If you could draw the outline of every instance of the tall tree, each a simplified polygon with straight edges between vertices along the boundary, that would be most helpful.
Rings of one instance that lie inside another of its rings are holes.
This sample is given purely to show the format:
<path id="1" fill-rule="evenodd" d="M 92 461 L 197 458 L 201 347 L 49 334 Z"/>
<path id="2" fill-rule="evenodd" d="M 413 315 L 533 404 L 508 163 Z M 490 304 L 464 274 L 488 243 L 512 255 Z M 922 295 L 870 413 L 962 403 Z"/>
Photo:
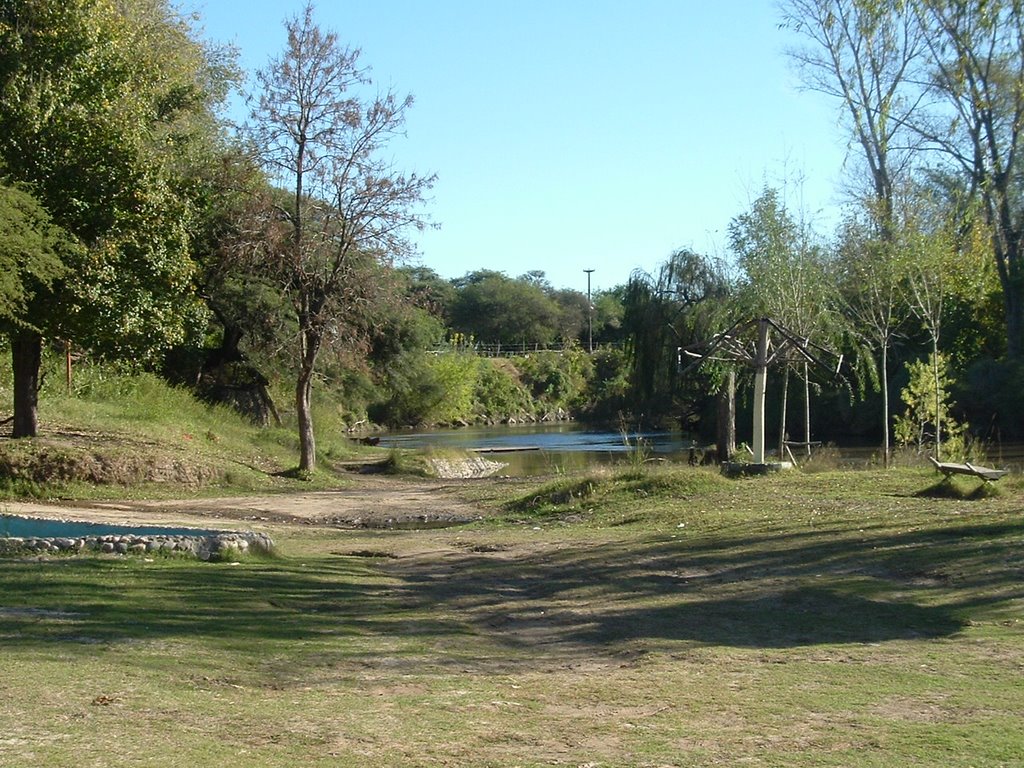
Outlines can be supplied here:
<path id="1" fill-rule="evenodd" d="M 839 99 L 854 143 L 859 147 L 868 173 L 870 193 L 865 203 L 880 234 L 886 240 L 891 233 L 895 187 L 913 159 L 913 134 L 907 130 L 908 119 L 919 105 L 920 89 L 910 86 L 925 49 L 921 28 L 907 2 L 881 2 L 877 0 L 788 0 L 782 5 L 785 23 L 805 37 L 811 45 L 790 51 L 808 87 Z"/>
<path id="2" fill-rule="evenodd" d="M 68 233 L 53 224 L 46 210 L 28 192 L 0 184 L 0 327 L 10 338 L 16 367 L 14 398 L 14 435 L 34 435 L 38 379 L 39 361 L 33 352 L 32 340 L 38 336 L 40 329 L 28 308 L 35 302 L 37 294 L 48 292 L 55 281 L 66 273 L 65 261 L 77 245 Z"/>
<path id="3" fill-rule="evenodd" d="M 687 381 L 688 389 L 682 392 L 678 368 L 677 350 L 708 339 L 728 323 L 731 286 L 720 263 L 686 248 L 671 255 L 654 276 L 638 270 L 633 273 L 624 293 L 622 329 L 626 337 L 630 363 L 631 397 L 638 412 L 656 416 L 673 415 L 683 424 L 691 425 L 698 420 L 701 394 L 706 391 L 706 382 L 691 376 Z"/>
<path id="4" fill-rule="evenodd" d="M 1017 0 L 918 0 L 913 4 L 922 27 L 926 30 L 931 60 L 931 91 L 943 100 L 944 109 L 914 117 L 914 126 L 933 148 L 938 149 L 966 178 L 972 192 L 981 200 L 991 234 L 991 245 L 1001 283 L 1005 308 L 1007 352 L 1011 358 L 1024 359 L 1024 188 L 1021 184 L 1021 145 L 1024 128 L 1024 6 Z"/>
<path id="5" fill-rule="evenodd" d="M 871 349 L 871 355 L 878 354 L 877 367 L 878 381 L 882 396 L 883 461 L 886 467 L 890 466 L 891 458 L 889 359 L 894 343 L 910 311 L 903 290 L 906 263 L 891 237 L 882 238 L 860 222 L 851 219 L 845 223 L 840 236 L 839 257 L 841 293 L 852 333 Z"/>
<path id="6" fill-rule="evenodd" d="M 299 471 L 315 470 L 316 450 L 311 399 L 318 357 L 324 345 L 344 339 L 346 319 L 368 301 L 373 280 L 360 278 L 368 259 L 393 261 L 412 251 L 405 233 L 426 223 L 417 210 L 435 177 L 395 173 L 380 151 L 401 132 L 412 97 L 400 98 L 391 91 L 367 99 L 355 92 L 370 83 L 366 70 L 359 65 L 360 52 L 341 46 L 336 33 L 322 30 L 315 22 L 313 6 L 307 5 L 300 15 L 285 22 L 287 41 L 284 51 L 257 74 L 258 91 L 247 132 L 271 180 L 290 191 L 289 203 L 263 212 L 264 236 L 253 241 L 254 264 L 276 278 L 290 302 L 297 324 L 295 402 L 300 446 Z"/>
<path id="7" fill-rule="evenodd" d="M 799 337 L 819 339 L 832 331 L 836 320 L 834 286 L 829 278 L 822 249 L 816 244 L 808 225 L 791 217 L 777 189 L 767 187 L 752 205 L 750 210 L 733 219 L 729 226 L 730 246 L 745 277 L 745 283 L 740 292 L 744 308 L 755 317 L 769 317 L 782 324 Z M 801 357 L 804 386 L 804 443 L 810 445 L 810 378 L 806 360 Z M 779 433 L 780 456 L 784 447 L 790 363 L 783 370 L 782 410 Z"/>
<path id="8" fill-rule="evenodd" d="M 457 281 L 457 293 L 451 309 L 452 328 L 485 344 L 518 345 L 545 345 L 553 342 L 560 332 L 560 306 L 545 289 L 542 276 L 539 281 L 535 274 L 512 279 L 499 271 L 481 270 L 467 275 Z"/>
<path id="9" fill-rule="evenodd" d="M 44 336 L 70 339 L 99 352 L 140 360 L 183 338 L 203 315 L 190 290 L 194 266 L 189 251 L 193 205 L 179 183 L 184 155 L 192 144 L 194 121 L 222 92 L 217 57 L 194 38 L 187 23 L 163 0 L 111 3 L 95 0 L 15 0 L 0 4 L 0 162 L 8 179 L 25 185 L 57 225 L 87 247 L 65 253 L 66 274 L 74 279 L 58 279 L 38 289 L 23 308 L 17 333 L 12 339 L 16 387 L 22 392 L 34 386 Z M 15 400 L 15 436 L 33 436 L 37 430 L 35 394 Z"/>

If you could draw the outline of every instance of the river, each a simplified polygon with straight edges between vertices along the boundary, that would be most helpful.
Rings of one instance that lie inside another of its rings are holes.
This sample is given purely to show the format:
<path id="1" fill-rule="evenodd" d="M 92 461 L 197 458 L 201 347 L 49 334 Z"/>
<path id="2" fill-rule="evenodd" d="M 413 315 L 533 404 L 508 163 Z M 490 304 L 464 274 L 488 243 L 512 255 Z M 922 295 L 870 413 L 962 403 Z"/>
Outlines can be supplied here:
<path id="1" fill-rule="evenodd" d="M 533 476 L 587 468 L 595 464 L 631 463 L 639 449 L 646 458 L 688 462 L 691 448 L 700 446 L 691 436 L 677 431 L 645 431 L 624 435 L 618 432 L 594 430 L 575 423 L 481 426 L 420 432 L 399 430 L 381 436 L 380 445 L 386 447 L 462 452 L 481 452 L 490 459 L 508 464 L 501 474 L 516 476 Z M 860 468 L 878 464 L 879 446 L 861 446 L 829 447 L 830 459 L 845 468 Z M 990 465 L 1020 470 L 1024 459 L 1024 446 L 1012 445 L 989 449 Z"/>
<path id="2" fill-rule="evenodd" d="M 482 453 L 490 459 L 508 464 L 502 474 L 526 476 L 585 468 L 597 463 L 629 462 L 639 449 L 645 456 L 685 461 L 694 442 L 690 437 L 678 432 L 647 431 L 632 432 L 627 435 L 612 431 L 597 431 L 572 423 L 481 426 L 423 432 L 392 432 L 381 437 L 380 446 L 387 447 Z"/>

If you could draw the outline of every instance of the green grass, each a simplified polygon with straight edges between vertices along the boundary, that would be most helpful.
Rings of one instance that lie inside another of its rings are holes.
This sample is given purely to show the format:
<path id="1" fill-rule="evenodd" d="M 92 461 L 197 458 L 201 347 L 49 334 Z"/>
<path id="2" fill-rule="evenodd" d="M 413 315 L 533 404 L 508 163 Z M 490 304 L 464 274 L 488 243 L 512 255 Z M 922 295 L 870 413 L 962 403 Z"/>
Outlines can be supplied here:
<path id="1" fill-rule="evenodd" d="M 347 438 L 328 407 L 317 408 L 318 472 L 300 477 L 293 471 L 298 463 L 297 435 L 287 418 L 284 427 L 258 428 L 231 409 L 202 403 L 184 389 L 172 387 L 154 375 L 115 375 L 104 369 L 83 367 L 77 373 L 75 390 L 70 396 L 60 386 L 44 389 L 39 407 L 40 433 L 37 439 L 15 441 L 0 437 L 0 497 L 86 498 L 110 495 L 158 497 L 185 493 L 218 493 L 266 492 L 335 487 L 346 481 L 340 465 L 364 457 L 375 461 L 384 453 L 358 446 Z"/>
<path id="2" fill-rule="evenodd" d="M 920 494 L 934 483 L 934 474 L 918 470 L 800 473 L 729 481 L 702 469 L 629 469 L 563 477 L 540 484 L 498 481 L 467 485 L 492 516 L 480 524 L 441 531 L 363 532 L 271 527 L 282 556 L 233 565 L 162 559 L 66 558 L 50 560 L 0 559 L 0 764 L 7 766 L 208 765 L 509 766 L 1012 766 L 1024 755 L 1022 672 L 1024 668 L 1024 489 L 1018 476 L 1005 479 L 993 497 L 969 499 Z"/>

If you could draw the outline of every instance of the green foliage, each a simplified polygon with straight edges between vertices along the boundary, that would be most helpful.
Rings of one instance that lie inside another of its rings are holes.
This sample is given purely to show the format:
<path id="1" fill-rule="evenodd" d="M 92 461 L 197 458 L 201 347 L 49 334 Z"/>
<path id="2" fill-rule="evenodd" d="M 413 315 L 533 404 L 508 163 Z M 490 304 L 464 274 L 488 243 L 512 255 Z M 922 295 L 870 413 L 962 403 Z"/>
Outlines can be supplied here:
<path id="1" fill-rule="evenodd" d="M 70 264 L 76 277 L 57 286 L 47 318 L 54 331 L 115 355 L 135 357 L 183 339 L 199 322 L 197 303 L 189 298 L 194 267 L 189 251 L 193 206 L 177 180 L 182 159 L 196 131 L 195 115 L 207 111 L 215 89 L 210 53 L 193 39 L 188 24 L 160 0 L 122 5 L 75 0 L 65 3 L 43 2 L 9 4 L 0 19 L 0 72 L 5 108 L 0 111 L 0 162 L 12 179 L 27 184 L 57 224 L 89 245 L 89 252 Z"/>
<path id="2" fill-rule="evenodd" d="M 504 420 L 524 414 L 532 414 L 537 407 L 530 393 L 521 380 L 521 374 L 513 361 L 501 358 L 488 359 L 484 358 L 480 360 L 479 376 L 474 394 L 475 406 L 477 413 L 491 420 Z"/>
<path id="3" fill-rule="evenodd" d="M 397 271 L 405 282 L 405 294 L 415 306 L 422 308 L 439 318 L 448 318 L 456 298 L 456 289 L 450 281 L 444 279 L 433 270 L 425 267 L 400 267 Z"/>
<path id="4" fill-rule="evenodd" d="M 593 335 L 595 343 L 600 344 L 608 342 L 619 342 L 624 340 L 622 331 L 625 308 L 624 304 L 625 286 L 620 286 L 609 290 L 601 291 L 593 297 Z"/>
<path id="5" fill-rule="evenodd" d="M 457 283 L 458 293 L 451 310 L 451 324 L 453 329 L 488 344 L 497 343 L 510 346 L 521 345 L 545 344 L 553 342 L 559 335 L 559 307 L 540 284 L 523 279 L 512 279 L 502 273 L 490 271 L 479 271 L 468 275 Z"/>
<path id="6" fill-rule="evenodd" d="M 401 375 L 394 371 L 388 376 L 387 399 L 379 401 L 370 408 L 369 415 L 373 420 L 394 426 L 405 426 L 419 424 L 456 424 L 473 420 L 481 370 L 480 360 L 474 354 L 450 351 L 439 354 L 409 352 L 402 357 Z"/>
<path id="7" fill-rule="evenodd" d="M 633 273 L 624 295 L 623 331 L 627 338 L 631 364 L 630 399 L 634 413 L 681 418 L 700 410 L 700 403 L 708 396 L 709 388 L 699 372 L 682 381 L 679 375 L 677 348 L 706 341 L 729 324 L 731 287 L 722 264 L 686 249 L 672 255 L 661 267 L 656 277 L 640 272 Z"/>
<path id="8" fill-rule="evenodd" d="M 969 367 L 957 390 L 957 400 L 966 413 L 970 423 L 977 425 L 987 425 L 991 431 L 984 435 L 985 439 L 1019 441 L 1024 439 L 1024 421 L 1019 417 L 1024 411 L 1024 388 L 1020 385 L 1024 378 L 1024 361 L 980 359 Z"/>
<path id="9" fill-rule="evenodd" d="M 576 411 L 586 400 L 586 389 L 593 372 L 593 365 L 589 355 L 579 348 L 571 348 L 564 351 L 543 351 L 515 359 L 523 382 L 541 408 L 548 410 L 562 409 L 566 411 Z"/>
<path id="10" fill-rule="evenodd" d="M 67 233 L 52 223 L 47 212 L 31 194 L 0 183 L 0 321 L 11 325 L 35 327 L 38 320 L 29 314 L 28 309 L 38 291 L 47 291 L 66 271 L 65 256 L 76 247 Z"/>
<path id="11" fill-rule="evenodd" d="M 781 323 L 799 335 L 821 337 L 831 318 L 835 285 L 827 267 L 822 249 L 815 243 L 807 227 L 793 218 L 786 208 L 778 190 L 766 187 L 749 211 L 733 219 L 729 227 L 730 246 L 746 279 L 741 294 L 744 311 L 750 317 L 769 317 Z"/>
<path id="12" fill-rule="evenodd" d="M 950 393 L 953 383 L 947 359 L 941 353 L 937 359 L 933 356 L 927 359 L 908 363 L 909 382 L 900 392 L 906 408 L 905 412 L 894 419 L 894 433 L 897 443 L 902 446 L 914 445 L 919 453 L 933 451 L 945 459 L 968 459 L 968 424 L 958 424 L 949 414 L 954 405 Z M 936 432 L 941 436 L 941 445 L 936 444 Z"/>
<path id="13" fill-rule="evenodd" d="M 474 398 L 480 373 L 478 362 L 475 356 L 453 353 L 429 356 L 427 367 L 444 396 L 436 401 L 428 413 L 430 421 L 442 423 L 454 423 L 472 419 Z"/>
<path id="14" fill-rule="evenodd" d="M 588 400 L 583 409 L 588 416 L 598 420 L 610 421 L 629 409 L 627 405 L 630 385 L 630 360 L 625 350 L 620 347 L 603 347 L 596 350 L 590 359 L 594 369 L 586 392 Z"/>

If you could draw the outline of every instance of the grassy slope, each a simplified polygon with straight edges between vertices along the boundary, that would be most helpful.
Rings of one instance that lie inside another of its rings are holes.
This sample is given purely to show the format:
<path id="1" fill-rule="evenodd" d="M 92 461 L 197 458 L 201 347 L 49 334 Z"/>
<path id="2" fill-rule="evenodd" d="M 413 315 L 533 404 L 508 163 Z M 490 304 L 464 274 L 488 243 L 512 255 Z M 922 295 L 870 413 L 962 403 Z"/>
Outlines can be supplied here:
<path id="1" fill-rule="evenodd" d="M 258 429 L 229 409 L 200 403 L 184 390 L 172 388 L 156 377 L 105 375 L 101 368 L 82 370 L 77 394 L 68 397 L 58 388 L 44 391 L 40 407 L 40 437 L 31 441 L 0 438 L 0 497 L 37 497 L 154 496 L 208 493 L 272 492 L 335 486 L 342 481 L 333 466 L 369 452 L 357 450 L 327 407 L 316 412 L 322 472 L 299 482 L 284 475 L 297 464 L 298 450 L 294 429 L 282 428 Z"/>
<path id="2" fill-rule="evenodd" d="M 935 477 L 920 471 L 799 474 L 731 481 L 701 470 L 679 469 L 566 476 L 543 485 L 478 483 L 470 491 L 498 512 L 495 518 L 470 528 L 412 532 L 276 531 L 282 557 L 233 565 L 157 559 L 0 560 L 0 764 L 12 766 L 217 765 L 501 766 L 584 765 L 1009 766 L 1024 754 L 1022 671 L 1024 667 L 1024 526 L 1020 514 L 1024 488 L 1017 477 L 1003 481 L 1000 494 L 972 501 L 918 495 Z"/>

